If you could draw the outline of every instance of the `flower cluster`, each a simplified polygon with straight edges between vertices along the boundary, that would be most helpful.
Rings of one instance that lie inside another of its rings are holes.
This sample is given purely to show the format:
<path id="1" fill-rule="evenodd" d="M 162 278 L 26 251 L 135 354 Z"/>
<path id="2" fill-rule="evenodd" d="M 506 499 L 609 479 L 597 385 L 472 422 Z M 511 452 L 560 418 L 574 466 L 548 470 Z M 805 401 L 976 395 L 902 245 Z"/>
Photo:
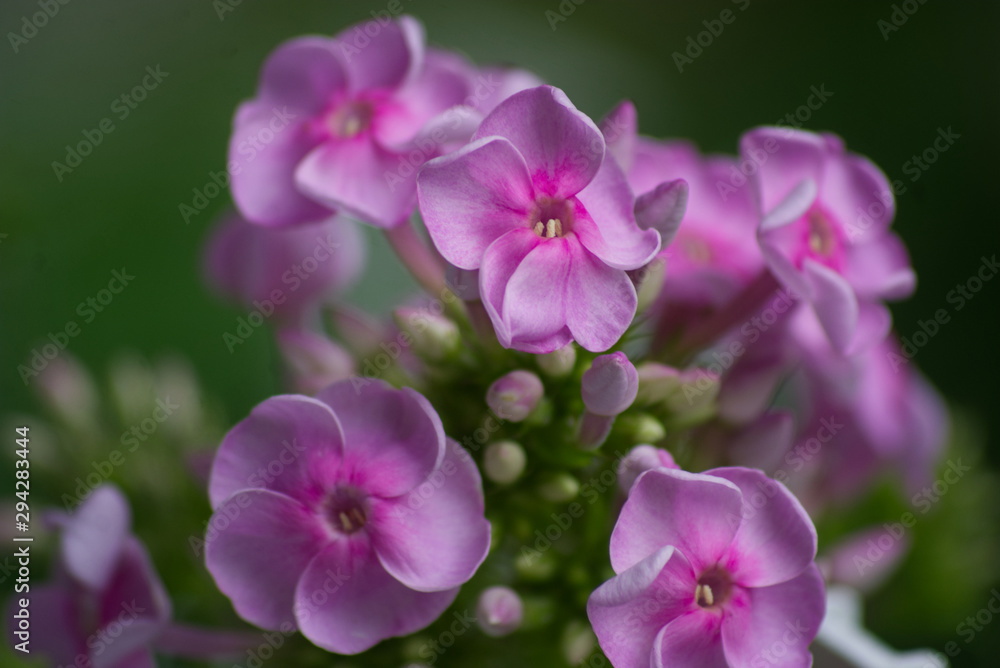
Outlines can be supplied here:
<path id="1" fill-rule="evenodd" d="M 560 661 L 577 665 L 599 651 L 617 668 L 773 665 L 806 668 L 825 613 L 827 584 L 867 586 L 842 574 L 816 537 L 828 509 L 857 503 L 886 475 L 898 474 L 906 491 L 927 483 L 939 459 L 948 427 L 943 401 L 915 370 L 891 362 L 897 347 L 885 301 L 909 296 L 916 282 L 905 248 L 889 227 L 896 212 L 888 180 L 870 160 L 848 151 L 837 136 L 778 127 L 753 128 L 738 141 L 739 156 L 704 155 L 690 142 L 640 136 L 636 108 L 625 100 L 597 123 L 564 93 L 525 70 L 474 65 L 458 54 L 426 46 L 422 24 L 405 15 L 349 28 L 334 37 L 302 37 L 281 45 L 266 59 L 255 96 L 237 109 L 230 142 L 234 205 L 206 244 L 204 274 L 215 291 L 252 310 L 240 324 L 273 330 L 287 392 L 263 399 L 212 448 L 203 560 L 211 579 L 240 618 L 271 633 L 305 638 L 287 646 L 287 665 L 320 651 L 433 663 L 446 649 L 471 662 L 477 643 L 525 662 L 516 642 L 493 644 L 493 638 L 547 628 L 561 632 Z M 166 598 L 139 543 L 128 536 L 124 500 L 109 487 L 62 521 L 64 574 L 47 594 L 53 605 L 103 611 L 95 618 L 62 615 L 69 628 L 53 657 L 83 651 L 85 634 L 108 624 L 105 602 L 141 589 L 154 611 L 135 642 L 116 644 L 115 658 L 146 650 L 168 621 Z M 377 229 L 427 295 L 410 295 L 388 318 L 347 305 L 343 294 L 366 268 L 361 225 Z M 234 637 L 187 632 L 204 654 L 234 646 Z M 456 639 L 475 623 L 466 651 Z"/>

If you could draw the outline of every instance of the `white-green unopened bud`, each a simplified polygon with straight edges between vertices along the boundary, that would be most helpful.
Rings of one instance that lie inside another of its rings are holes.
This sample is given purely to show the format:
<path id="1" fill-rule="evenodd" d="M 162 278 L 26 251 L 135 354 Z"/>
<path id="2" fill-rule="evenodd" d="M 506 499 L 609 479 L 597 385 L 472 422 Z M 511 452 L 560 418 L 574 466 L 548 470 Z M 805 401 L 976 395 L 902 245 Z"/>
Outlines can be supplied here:
<path id="1" fill-rule="evenodd" d="M 641 313 L 658 298 L 663 288 L 666 271 L 666 260 L 658 256 L 642 269 L 641 280 L 638 285 L 637 298 L 637 313 Z"/>
<path id="2" fill-rule="evenodd" d="M 394 319 L 401 332 L 400 336 L 406 333 L 412 340 L 412 347 L 415 352 L 423 357 L 433 360 L 442 360 L 457 351 L 460 345 L 460 335 L 457 325 L 452 321 L 440 315 L 436 315 L 426 310 L 413 308 L 399 308 L 394 311 Z"/>
<path id="3" fill-rule="evenodd" d="M 489 444 L 484 453 L 483 466 L 486 477 L 499 484 L 508 484 L 518 479 L 523 472 L 526 464 L 526 455 L 522 446 L 512 441 L 501 441 Z"/>
<path id="4" fill-rule="evenodd" d="M 580 485 L 577 479 L 566 473 L 560 473 L 553 476 L 543 483 L 539 488 L 539 492 L 543 498 L 553 503 L 564 503 L 570 501 L 576 497 L 580 489 Z"/>
<path id="5" fill-rule="evenodd" d="M 576 363 L 576 353 L 574 344 L 571 341 L 569 344 L 550 353 L 540 354 L 536 356 L 536 361 L 540 370 L 546 375 L 553 378 L 559 378 L 564 377 L 571 373 Z"/>
<path id="6" fill-rule="evenodd" d="M 561 644 L 564 657 L 570 666 L 582 666 L 597 646 L 597 639 L 589 624 L 578 620 L 574 620 L 568 624 L 564 631 Z"/>
<path id="7" fill-rule="evenodd" d="M 663 424 L 651 415 L 643 413 L 629 413 L 618 418 L 617 429 L 624 433 L 632 443 L 656 443 L 667 435 Z"/>

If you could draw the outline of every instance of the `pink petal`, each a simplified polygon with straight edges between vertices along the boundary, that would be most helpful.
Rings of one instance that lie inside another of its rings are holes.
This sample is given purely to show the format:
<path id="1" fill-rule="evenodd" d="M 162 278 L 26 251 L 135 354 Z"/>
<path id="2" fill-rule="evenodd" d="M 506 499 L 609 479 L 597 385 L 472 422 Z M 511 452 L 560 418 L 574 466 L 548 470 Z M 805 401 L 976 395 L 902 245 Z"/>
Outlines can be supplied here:
<path id="1" fill-rule="evenodd" d="M 424 65 L 416 76 L 395 94 L 394 103 L 404 110 L 406 114 L 391 116 L 396 121 L 391 128 L 381 124 L 377 131 L 379 139 L 384 145 L 391 146 L 412 140 L 430 119 L 467 100 L 474 76 L 472 65 L 456 53 L 432 49 L 426 55 Z M 466 113 L 481 120 L 481 114 L 470 109 Z M 417 144 L 418 148 L 425 151 L 428 144 L 426 140 Z M 430 136 L 431 143 L 444 143 L 435 136 Z M 465 140 L 470 138 L 476 127 L 471 127 Z"/>
<path id="2" fill-rule="evenodd" d="M 743 501 L 743 519 L 734 537 L 724 564 L 732 574 L 736 583 L 748 587 L 763 587 L 783 582 L 795 577 L 811 564 L 815 557 L 817 548 L 817 535 L 811 520 L 796 497 L 782 484 L 769 478 L 759 470 L 740 467 L 726 467 L 705 471 L 706 474 L 728 480 L 741 490 Z"/>
<path id="3" fill-rule="evenodd" d="M 346 75 L 337 54 L 335 40 L 323 37 L 309 36 L 291 40 L 278 47 L 268 58 L 262 69 L 256 99 L 262 108 L 282 107 L 287 105 L 296 113 L 305 116 L 314 115 L 324 111 L 331 98 L 346 87 L 347 82 Z"/>
<path id="4" fill-rule="evenodd" d="M 72 584 L 64 579 L 60 581 L 32 586 L 30 591 L 29 620 L 38 620 L 30 628 L 30 650 L 46 657 L 53 666 L 75 666 L 78 655 L 89 656 L 89 650 L 86 644 L 87 637 L 79 625 L 79 603 Z M 16 601 L 22 597 L 11 597 L 5 608 L 6 614 L 7 639 L 10 647 L 23 641 L 12 634 L 17 628 L 17 621 L 13 615 L 20 609 Z"/>
<path id="5" fill-rule="evenodd" d="M 163 631 L 170 618 L 171 610 L 166 591 L 156 572 L 145 549 L 137 539 L 129 538 L 109 588 L 101 597 L 99 613 L 101 627 L 111 629 L 122 628 L 114 641 L 103 646 L 103 651 L 95 654 L 95 667 L 117 667 L 120 662 L 130 658 L 139 660 L 149 652 L 143 651 Z"/>
<path id="6" fill-rule="evenodd" d="M 750 131 L 743 136 L 740 143 L 740 152 L 744 161 L 757 166 L 756 174 L 749 177 L 756 189 L 760 211 L 765 214 L 775 208 L 799 183 L 810 179 L 816 184 L 821 183 L 826 156 L 828 149 L 826 141 L 818 134 L 788 128 L 762 127 Z"/>
<path id="7" fill-rule="evenodd" d="M 825 612 L 825 598 L 823 581 L 815 565 L 809 565 L 802 574 L 789 581 L 769 587 L 753 588 L 739 592 L 731 601 L 722 624 L 722 639 L 726 657 L 732 666 L 770 665 L 785 668 L 810 668 L 812 661 L 809 645 L 817 633 Z"/>
<path id="8" fill-rule="evenodd" d="M 320 220 L 331 215 L 330 209 L 310 199 L 300 192 L 294 181 L 294 174 L 298 165 L 320 140 L 304 124 L 305 116 L 299 112 L 287 120 L 287 125 L 281 125 L 282 117 L 289 115 L 280 108 L 254 101 L 244 104 L 238 109 L 229 146 L 229 161 L 230 187 L 234 201 L 245 218 L 260 225 L 283 226 Z M 271 138 L 267 144 L 263 143 L 263 138 Z M 281 128 L 276 132 L 271 126 Z"/>
<path id="9" fill-rule="evenodd" d="M 430 236 L 436 247 L 448 261 L 460 268 L 470 270 L 479 269 L 488 246 L 508 231 L 520 228 L 527 230 L 534 194 L 524 160 L 511 143 L 503 138 L 487 138 L 472 143 L 450 155 L 428 162 L 421 171 L 417 183 L 421 214 Z"/>
<path id="10" fill-rule="evenodd" d="M 509 139 L 525 159 L 532 181 L 536 188 L 549 197 L 563 199 L 577 194 L 596 176 L 604 158 L 605 147 L 603 136 L 591 119 L 577 109 L 561 90 L 550 86 L 540 86 L 515 94 L 502 103 L 486 117 L 475 135 L 476 139 L 495 135 Z"/>
<path id="11" fill-rule="evenodd" d="M 233 493 L 250 488 L 267 488 L 307 502 L 312 502 L 319 498 L 340 467 L 344 438 L 337 418 L 327 405 L 318 400 L 300 395 L 283 395 L 267 399 L 252 410 L 249 416 L 236 425 L 224 438 L 213 465 L 209 489 L 211 504 L 216 508 Z"/>
<path id="12" fill-rule="evenodd" d="M 820 198 L 824 206 L 845 229 L 856 228 L 863 234 L 879 235 L 887 229 L 895 214 L 895 205 L 891 187 L 886 177 L 877 166 L 864 157 L 852 154 L 845 154 L 842 150 L 827 156 L 820 188 Z"/>
<path id="13" fill-rule="evenodd" d="M 682 179 L 678 179 L 661 183 L 654 189 L 638 197 L 634 207 L 635 218 L 639 227 L 643 229 L 655 229 L 660 233 L 662 247 L 667 246 L 674 238 L 684 216 L 688 199 L 688 183 Z"/>
<path id="14" fill-rule="evenodd" d="M 560 333 L 566 327 L 566 284 L 570 269 L 571 245 L 577 242 L 567 238 L 553 238 L 539 244 L 525 256 L 508 281 L 503 302 L 502 318 L 516 349 L 522 349 L 516 342 L 528 342 L 548 339 Z"/>
<path id="15" fill-rule="evenodd" d="M 70 517 L 64 526 L 61 538 L 61 551 L 62 561 L 70 575 L 91 590 L 98 591 L 107 586 L 117 564 L 131 525 L 131 514 L 128 502 L 120 490 L 112 485 L 103 485 L 91 493 Z"/>
<path id="16" fill-rule="evenodd" d="M 833 347 L 842 353 L 850 347 L 857 327 L 859 316 L 859 304 L 853 289 L 841 275 L 833 270 L 806 257 L 803 263 L 803 271 L 810 290 L 810 300 L 818 318 Z"/>
<path id="17" fill-rule="evenodd" d="M 627 175 L 631 171 L 636 154 L 638 121 L 635 106 L 630 100 L 624 100 L 615 107 L 599 124 L 607 146 L 607 151 Z"/>
<path id="18" fill-rule="evenodd" d="M 408 492 L 424 481 L 429 474 L 440 466 L 446 452 L 444 431 L 439 417 L 427 399 L 410 388 L 394 389 L 382 381 L 372 380 L 358 386 L 349 380 L 334 384 L 319 393 L 316 398 L 331 406 L 342 426 L 344 437 L 344 478 L 374 495 L 389 498 Z"/>
<path id="19" fill-rule="evenodd" d="M 416 169 L 407 163 L 405 156 L 384 149 L 369 135 L 362 133 L 351 139 L 330 139 L 307 154 L 295 170 L 294 183 L 303 193 L 331 208 L 342 210 L 379 228 L 395 227 L 409 218 L 416 206 Z M 401 169 L 404 164 L 411 169 Z"/>
<path id="20" fill-rule="evenodd" d="M 378 504 L 375 508 L 372 524 L 372 543 L 382 565 L 390 574 L 408 587 L 421 591 L 435 591 L 459 586 L 470 579 L 485 558 L 490 545 L 490 524 L 484 517 L 484 502 L 480 474 L 471 456 L 454 441 L 447 439 L 448 452 L 440 467 L 423 483 L 407 494 Z"/>
<path id="21" fill-rule="evenodd" d="M 338 53 L 344 65 L 351 91 L 356 92 L 374 89 L 392 89 L 402 84 L 407 78 L 420 70 L 423 61 L 425 38 L 422 25 L 410 16 L 404 16 L 385 25 L 377 18 L 358 24 L 339 33 L 334 39 Z"/>
<path id="22" fill-rule="evenodd" d="M 283 494 L 264 489 L 242 491 L 231 497 L 226 506 L 235 509 L 227 515 L 217 512 L 210 521 L 206 541 L 206 566 L 221 591 L 230 598 L 237 613 L 246 620 L 262 628 L 277 629 L 284 623 L 294 621 L 293 610 L 296 586 L 305 569 L 329 540 L 317 517 L 301 503 Z"/>
<path id="23" fill-rule="evenodd" d="M 605 160 L 595 177 L 577 196 L 589 215 L 577 216 L 573 228 L 584 246 L 606 264 L 617 269 L 631 270 L 639 268 L 650 261 L 660 251 L 660 233 L 655 229 L 641 229 L 635 221 L 633 210 L 635 200 L 621 170 L 613 160 Z"/>
<path id="24" fill-rule="evenodd" d="M 697 610 L 678 617 L 666 625 L 657 636 L 654 642 L 651 666 L 655 668 L 729 668 L 724 651 L 719 631 L 721 616 Z"/>
<path id="25" fill-rule="evenodd" d="M 910 296 L 915 289 L 916 279 L 906 248 L 897 235 L 890 233 L 879 236 L 877 240 L 852 246 L 846 254 L 845 276 L 860 297 L 874 299 L 900 299 Z M 861 237 L 860 241 L 864 242 L 868 240 Z"/>
<path id="26" fill-rule="evenodd" d="M 312 561 L 299 581 L 295 596 L 295 608 L 298 627 L 307 639 L 326 650 L 341 654 L 356 654 L 368 649 L 386 638 L 405 635 L 426 627 L 441 615 L 455 599 L 459 588 L 429 593 L 419 592 L 408 588 L 390 575 L 382 566 L 371 550 L 354 549 L 344 540 L 332 544 Z"/>
<path id="27" fill-rule="evenodd" d="M 510 347 L 511 337 L 505 321 L 501 315 L 508 282 L 524 258 L 538 245 L 542 243 L 541 238 L 526 227 L 513 229 L 499 237 L 489 245 L 483 256 L 479 274 L 479 288 L 482 301 L 493 323 L 498 339 L 503 346 Z"/>
<path id="28" fill-rule="evenodd" d="M 619 340 L 631 323 L 637 309 L 637 297 L 634 286 L 624 271 L 607 266 L 578 244 L 569 244 L 572 255 L 566 298 L 566 323 L 574 339 L 584 348 L 592 352 L 602 352 L 607 350 Z"/>
<path id="29" fill-rule="evenodd" d="M 597 588 L 591 595 L 587 604 L 587 614 L 602 649 L 616 668 L 649 668 L 655 638 L 663 627 L 681 614 L 695 608 L 694 593 L 697 582 L 693 571 L 685 556 L 671 546 L 662 548 Z"/>
<path id="30" fill-rule="evenodd" d="M 671 545 L 684 554 L 697 573 L 716 564 L 727 551 L 741 521 L 742 499 L 737 486 L 719 477 L 696 474 L 664 468 L 647 471 L 636 480 L 622 509 L 610 540 L 611 563 L 616 573 L 621 573 L 664 546 Z"/>

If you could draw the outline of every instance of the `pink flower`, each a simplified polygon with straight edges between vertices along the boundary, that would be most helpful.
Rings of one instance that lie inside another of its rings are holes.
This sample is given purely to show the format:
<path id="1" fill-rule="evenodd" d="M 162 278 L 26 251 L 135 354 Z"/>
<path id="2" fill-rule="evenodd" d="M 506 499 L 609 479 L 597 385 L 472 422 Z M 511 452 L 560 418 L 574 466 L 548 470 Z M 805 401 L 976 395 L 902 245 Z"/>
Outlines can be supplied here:
<path id="1" fill-rule="evenodd" d="M 206 542 L 206 563 L 217 584 L 243 618 L 268 630 L 292 623 L 312 642 L 335 653 L 352 654 L 364 651 L 384 639 L 409 634 L 430 624 L 453 602 L 460 585 L 469 580 L 485 558 L 490 539 L 479 473 L 468 454 L 444 435 L 440 419 L 424 397 L 410 389 L 395 390 L 377 380 L 356 388 L 345 380 L 320 392 L 317 399 L 296 395 L 276 396 L 261 403 L 225 437 L 214 464 L 209 491 L 215 511 Z"/>
<path id="2" fill-rule="evenodd" d="M 356 224 L 341 216 L 334 216 L 322 222 L 283 229 L 266 228 L 250 223 L 234 211 L 221 219 L 206 245 L 203 263 L 206 280 L 219 293 L 267 317 L 275 314 L 278 319 L 299 324 L 313 315 L 316 309 L 340 296 L 358 277 L 363 269 L 366 250 L 363 237 Z"/>
<path id="3" fill-rule="evenodd" d="M 763 662 L 782 667 L 809 667 L 812 658 L 807 647 L 819 629 L 824 613 L 824 585 L 814 561 L 817 543 L 816 531 L 802 507 L 784 487 L 755 470 L 731 466 L 698 474 L 663 468 L 648 471 L 637 478 L 611 536 L 611 563 L 617 575 L 594 591 L 588 603 L 588 615 L 603 650 L 616 668 L 671 666 L 677 668 L 745 667 Z"/>
<path id="4" fill-rule="evenodd" d="M 470 144 L 450 155 L 427 162 L 417 179 L 420 209 L 433 242 L 446 260 L 462 270 L 479 270 L 480 294 L 502 346 L 533 353 L 549 353 L 574 340 L 590 351 L 606 351 L 623 335 L 636 312 L 637 294 L 626 272 L 643 266 L 659 251 L 660 237 L 656 229 L 640 230 L 633 213 L 634 198 L 617 164 L 605 156 L 604 139 L 593 121 L 576 109 L 561 90 L 545 85 L 512 95 L 484 119 Z"/>
<path id="5" fill-rule="evenodd" d="M 866 158 L 846 152 L 840 139 L 832 135 L 765 127 L 748 132 L 740 141 L 743 157 L 760 165 L 752 177 L 761 219 L 758 231 L 759 246 L 770 269 L 781 282 L 811 304 L 833 346 L 841 352 L 854 350 L 882 339 L 889 328 L 889 316 L 881 300 L 905 297 L 913 291 L 916 282 L 905 247 L 889 229 L 894 213 L 894 198 L 886 176 Z M 859 326 L 860 320 L 879 319 L 883 324 L 880 330 Z"/>
<path id="6" fill-rule="evenodd" d="M 61 529 L 59 560 L 52 583 L 30 586 L 30 649 L 46 656 L 52 665 L 78 666 L 91 665 L 113 668 L 129 668 L 155 665 L 150 645 L 166 631 L 171 617 L 170 602 L 145 548 L 130 532 L 131 516 L 127 500 L 116 487 L 105 485 L 94 490 L 72 515 L 57 515 L 54 520 Z"/>
<path id="7" fill-rule="evenodd" d="M 619 488 L 623 493 L 627 495 L 638 477 L 647 470 L 658 468 L 680 469 L 674 460 L 672 455 L 667 450 L 658 448 L 648 444 L 641 444 L 632 448 L 620 462 L 617 473 Z"/>
<path id="8" fill-rule="evenodd" d="M 229 152 L 233 196 L 242 213 L 251 221 L 272 227 L 321 219 L 332 207 L 383 228 L 394 227 L 408 218 L 416 206 L 414 176 L 421 162 L 442 152 L 444 144 L 455 134 L 468 136 L 480 118 L 475 113 L 444 115 L 448 109 L 463 102 L 469 94 L 473 71 L 460 57 L 446 52 L 426 49 L 422 25 L 405 15 L 396 21 L 373 20 L 348 28 L 333 38 L 310 36 L 288 41 L 271 54 L 263 68 L 256 97 L 240 106 L 235 117 Z"/>

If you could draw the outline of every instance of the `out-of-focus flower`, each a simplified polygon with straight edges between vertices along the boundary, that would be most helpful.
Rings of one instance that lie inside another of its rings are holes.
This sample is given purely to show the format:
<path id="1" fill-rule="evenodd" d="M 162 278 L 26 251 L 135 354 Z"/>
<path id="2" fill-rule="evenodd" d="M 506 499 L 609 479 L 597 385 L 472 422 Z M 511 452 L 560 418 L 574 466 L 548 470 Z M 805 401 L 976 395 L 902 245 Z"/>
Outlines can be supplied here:
<path id="1" fill-rule="evenodd" d="M 222 218 L 206 244 L 203 263 L 205 276 L 210 286 L 223 296 L 257 311 L 265 318 L 273 316 L 285 321 L 301 322 L 323 305 L 331 302 L 350 286 L 360 275 L 365 262 L 365 247 L 362 234 L 355 224 L 343 217 L 336 216 L 315 224 L 297 226 L 290 229 L 271 229 L 252 224 L 233 211 Z"/>
<path id="2" fill-rule="evenodd" d="M 654 140 L 637 134 L 635 109 L 631 102 L 625 101 L 614 110 L 600 123 L 610 151 L 622 167 L 633 190 L 640 198 L 666 183 L 682 180 L 686 187 L 677 194 L 687 202 L 678 207 L 684 218 L 675 220 L 672 241 L 664 233 L 664 247 L 660 254 L 666 261 L 666 271 L 657 306 L 658 336 L 664 337 L 720 308 L 764 269 L 764 262 L 754 237 L 758 220 L 757 212 L 749 188 L 729 188 L 731 173 L 739 171 L 737 159 L 727 156 L 702 156 L 696 147 L 687 142 Z"/>
<path id="3" fill-rule="evenodd" d="M 899 522 L 868 528 L 850 535 L 825 550 L 821 558 L 817 562 L 827 582 L 846 585 L 864 593 L 876 588 L 895 571 L 901 561 L 908 553 L 911 543 L 911 539 L 906 527 Z"/>
<path id="4" fill-rule="evenodd" d="M 263 402 L 229 432 L 220 447 L 212 472 L 209 496 L 219 518 L 231 508 L 238 509 L 223 530 L 210 530 L 206 542 L 206 563 L 218 585 L 244 619 L 269 630 L 293 623 L 308 639 L 323 648 L 343 654 L 356 654 L 387 638 L 411 633 L 428 625 L 452 603 L 460 585 L 471 578 L 487 554 L 491 528 L 485 517 L 481 478 L 471 458 L 457 443 L 445 437 L 439 417 L 426 399 L 411 389 L 395 390 L 378 380 L 356 387 L 344 380 L 320 392 L 317 399 L 296 395 L 277 396 Z"/>
<path id="5" fill-rule="evenodd" d="M 815 641 L 855 668 L 946 668 L 949 664 L 941 655 L 928 650 L 916 650 L 905 652 L 898 652 L 887 646 L 862 626 L 862 601 L 857 592 L 847 587 L 833 585 L 827 589 L 827 613 Z M 823 668 L 846 665 L 841 662 L 833 662 L 820 655 L 815 665 L 816 668 Z"/>
<path id="6" fill-rule="evenodd" d="M 742 159 L 759 165 L 752 177 L 760 218 L 758 241 L 767 264 L 779 281 L 811 304 L 827 336 L 838 351 L 852 351 L 882 340 L 889 329 L 890 317 L 881 300 L 903 298 L 912 292 L 916 282 L 905 247 L 889 229 L 895 206 L 892 190 L 884 174 L 868 159 L 845 151 L 842 141 L 834 135 L 779 128 L 763 127 L 748 132 L 741 140 Z M 860 326 L 863 319 L 876 321 L 879 326 Z"/>
<path id="7" fill-rule="evenodd" d="M 789 483 L 810 508 L 831 501 L 842 501 L 860 493 L 878 474 L 892 470 L 898 472 L 908 493 L 912 494 L 932 481 L 934 468 L 943 450 L 948 430 L 948 416 L 942 398 L 914 368 L 899 362 L 902 357 L 895 339 L 890 337 L 853 355 L 841 356 L 833 349 L 810 310 L 803 310 L 793 318 L 789 332 L 793 354 L 801 361 L 800 372 L 793 380 L 801 390 L 797 394 L 805 399 L 800 412 L 803 417 L 791 451 L 787 456 L 796 458 L 795 474 Z"/>
<path id="8" fill-rule="evenodd" d="M 410 16 L 391 21 L 373 21 L 351 27 L 332 38 L 309 36 L 288 41 L 270 55 L 262 70 L 256 98 L 242 104 L 236 113 L 229 151 L 230 162 L 240 168 L 232 171 L 232 192 L 238 207 L 248 219 L 267 226 L 282 226 L 316 220 L 335 208 L 385 229 L 406 221 L 416 204 L 414 177 L 423 160 L 442 154 L 449 140 L 468 137 L 481 117 L 473 108 L 464 113 L 451 109 L 467 100 L 475 73 L 471 66 L 455 54 L 425 47 L 424 27 Z"/>
<path id="9" fill-rule="evenodd" d="M 64 351 L 60 356 L 53 359 L 40 375 L 36 386 L 45 404 L 52 410 L 54 414 L 69 426 L 87 433 L 94 433 L 98 428 L 96 419 L 99 414 L 100 400 L 98 390 L 91 375 L 75 357 Z"/>
<path id="10" fill-rule="evenodd" d="M 498 637 L 508 635 L 520 627 L 523 617 L 523 603 L 517 593 L 508 587 L 502 586 L 495 586 L 487 589 L 481 593 L 477 603 L 477 623 L 486 635 Z"/>
<path id="11" fill-rule="evenodd" d="M 620 490 L 627 495 L 639 475 L 650 469 L 661 468 L 680 469 L 668 451 L 648 444 L 641 444 L 632 448 L 619 463 L 618 472 L 618 482 Z"/>
<path id="12" fill-rule="evenodd" d="M 544 394 L 544 387 L 538 376 L 531 372 L 523 370 L 516 370 L 506 374 L 492 383 L 487 392 L 486 399 L 487 404 L 494 413 L 503 420 L 518 422 L 525 420 L 537 407 Z"/>
<path id="13" fill-rule="evenodd" d="M 307 330 L 295 328 L 280 330 L 276 336 L 279 350 L 286 365 L 289 385 L 297 392 L 313 395 L 333 383 L 350 377 L 355 371 L 355 361 L 346 350 L 325 336 Z"/>
<path id="14" fill-rule="evenodd" d="M 30 626 L 30 649 L 47 657 L 52 665 L 90 665 L 111 668 L 129 668 L 155 665 L 150 647 L 167 628 L 171 614 L 170 602 L 144 546 L 130 532 L 131 516 L 127 500 L 115 486 L 105 485 L 94 490 L 72 515 L 54 514 L 54 522 L 61 530 L 59 559 L 52 582 L 31 587 L 30 614 L 35 623 Z"/>
<path id="15" fill-rule="evenodd" d="M 808 649 L 824 615 L 824 585 L 814 561 L 817 542 L 815 529 L 801 505 L 784 487 L 755 470 L 733 467 L 694 474 L 663 468 L 647 471 L 635 482 L 611 536 L 611 563 L 617 575 L 594 591 L 588 603 L 588 614 L 602 648 L 616 668 L 644 668 L 653 665 L 699 668 L 707 666 L 751 666 L 779 643 L 783 648 L 778 665 L 807 668 L 813 660 Z"/>
<path id="16" fill-rule="evenodd" d="M 633 196 L 616 162 L 605 158 L 604 139 L 594 122 L 575 108 L 562 91 L 545 85 L 512 95 L 485 118 L 468 146 L 425 164 L 418 179 L 420 209 L 433 242 L 445 259 L 461 269 L 479 270 L 480 293 L 502 346 L 533 353 L 549 353 L 574 340 L 590 351 L 608 350 L 627 329 L 636 311 L 637 295 L 625 270 L 639 269 L 655 256 L 660 246 L 659 232 L 639 229 L 633 213 Z"/>

